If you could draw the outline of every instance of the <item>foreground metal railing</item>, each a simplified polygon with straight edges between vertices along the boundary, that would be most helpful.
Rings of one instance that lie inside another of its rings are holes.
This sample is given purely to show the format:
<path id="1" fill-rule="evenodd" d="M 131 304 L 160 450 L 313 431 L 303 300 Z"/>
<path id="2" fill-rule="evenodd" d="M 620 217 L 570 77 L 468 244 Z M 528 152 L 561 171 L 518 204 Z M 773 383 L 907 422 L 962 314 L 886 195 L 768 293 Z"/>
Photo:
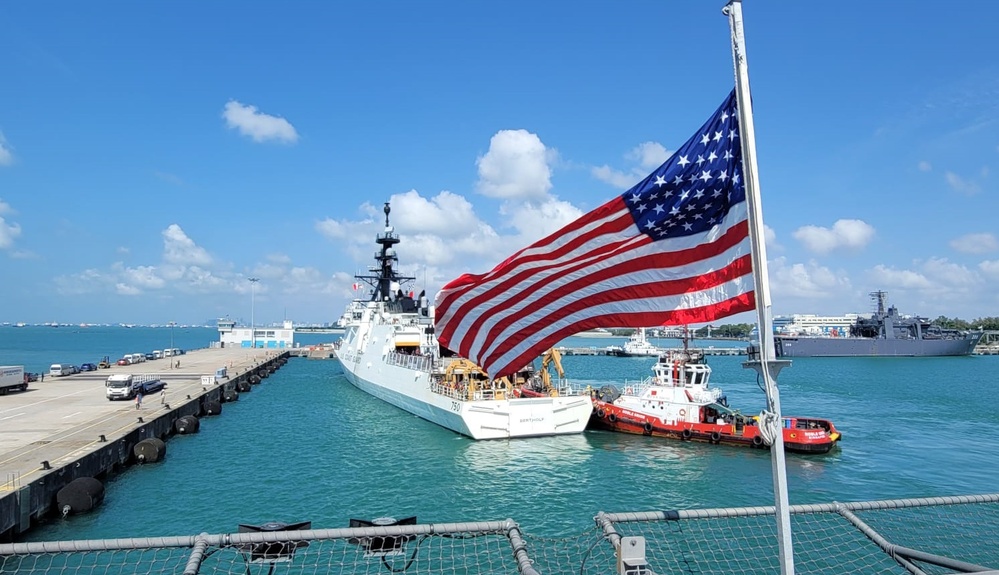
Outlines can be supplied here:
<path id="1" fill-rule="evenodd" d="M 514 520 L 482 522 L 378 526 L 315 530 L 284 530 L 175 537 L 0 544 L 0 573 L 49 575 L 182 573 L 186 575 L 215 574 L 411 573 L 557 574 L 777 573 L 778 551 L 773 506 L 628 513 L 598 513 L 593 528 L 577 536 L 552 538 L 524 535 Z M 870 573 L 930 575 L 941 573 L 999 573 L 999 494 L 791 506 L 795 561 L 797 573 Z"/>

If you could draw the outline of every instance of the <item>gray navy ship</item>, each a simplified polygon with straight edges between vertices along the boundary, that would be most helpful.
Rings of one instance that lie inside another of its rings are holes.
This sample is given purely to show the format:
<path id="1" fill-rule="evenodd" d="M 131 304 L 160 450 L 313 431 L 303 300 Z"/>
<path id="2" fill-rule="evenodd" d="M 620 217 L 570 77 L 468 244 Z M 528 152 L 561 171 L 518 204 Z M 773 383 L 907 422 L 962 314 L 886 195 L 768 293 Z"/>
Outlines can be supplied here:
<path id="1" fill-rule="evenodd" d="M 855 357 L 872 356 L 903 357 L 926 356 L 964 356 L 972 354 L 981 337 L 981 332 L 964 332 L 939 326 L 922 317 L 912 316 L 901 316 L 895 306 L 887 306 L 887 292 L 877 291 L 870 294 L 877 304 L 877 310 L 871 317 L 858 317 L 844 337 L 775 335 L 775 348 L 778 357 Z"/>

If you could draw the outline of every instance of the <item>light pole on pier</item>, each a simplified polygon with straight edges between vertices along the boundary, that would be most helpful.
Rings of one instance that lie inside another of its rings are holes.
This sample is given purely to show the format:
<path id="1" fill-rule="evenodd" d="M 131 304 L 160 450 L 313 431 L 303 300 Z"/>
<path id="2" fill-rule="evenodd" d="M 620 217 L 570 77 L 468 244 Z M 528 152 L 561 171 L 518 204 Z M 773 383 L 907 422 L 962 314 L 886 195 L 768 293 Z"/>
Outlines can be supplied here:
<path id="1" fill-rule="evenodd" d="M 251 344 L 253 348 L 256 348 L 255 321 L 254 315 L 255 299 L 255 286 L 258 281 L 259 283 L 259 278 L 255 277 L 250 277 L 246 279 L 251 282 Z"/>
<path id="2" fill-rule="evenodd" d="M 171 370 L 173 367 L 173 355 L 172 357 L 174 346 L 174 327 L 177 323 L 173 321 L 169 321 L 170 331 L 170 348 L 171 352 L 170 365 Z"/>

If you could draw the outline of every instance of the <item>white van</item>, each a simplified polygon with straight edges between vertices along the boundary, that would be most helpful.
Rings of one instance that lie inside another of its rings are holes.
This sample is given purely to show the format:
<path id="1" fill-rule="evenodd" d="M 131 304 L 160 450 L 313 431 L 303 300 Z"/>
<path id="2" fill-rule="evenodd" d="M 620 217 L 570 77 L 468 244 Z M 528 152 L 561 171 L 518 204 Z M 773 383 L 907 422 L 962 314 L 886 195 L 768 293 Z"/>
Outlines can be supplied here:
<path id="1" fill-rule="evenodd" d="M 64 376 L 71 375 L 75 372 L 70 364 L 51 364 L 49 372 L 49 376 Z"/>
<path id="2" fill-rule="evenodd" d="M 141 353 L 135 353 L 131 354 L 134 360 L 134 363 L 142 363 L 146 361 L 145 355 Z"/>
<path id="3" fill-rule="evenodd" d="M 173 350 L 172 348 L 168 348 L 163 350 L 163 357 L 171 357 L 173 354 Z"/>
<path id="4" fill-rule="evenodd" d="M 152 353 L 154 357 L 154 359 L 160 359 L 164 357 L 163 352 L 164 351 L 158 350 L 154 350 Z"/>

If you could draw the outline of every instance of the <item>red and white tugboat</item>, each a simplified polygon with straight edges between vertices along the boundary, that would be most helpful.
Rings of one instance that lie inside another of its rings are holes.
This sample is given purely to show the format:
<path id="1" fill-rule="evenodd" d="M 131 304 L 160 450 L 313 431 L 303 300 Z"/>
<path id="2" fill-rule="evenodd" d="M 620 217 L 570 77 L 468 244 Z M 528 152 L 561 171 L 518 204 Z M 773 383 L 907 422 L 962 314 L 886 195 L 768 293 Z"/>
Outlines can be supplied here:
<path id="1" fill-rule="evenodd" d="M 604 386 L 592 393 L 594 407 L 590 422 L 592 428 L 675 439 L 768 449 L 773 440 L 766 437 L 758 423 L 760 417 L 745 415 L 729 407 L 721 389 L 709 387 L 711 369 L 700 350 L 685 348 L 681 350 L 671 350 L 660 356 L 653 368 L 653 375 L 636 385 L 619 390 L 614 386 Z M 830 420 L 816 418 L 784 416 L 781 421 L 785 451 L 810 454 L 827 453 L 840 440 L 841 435 Z"/>

